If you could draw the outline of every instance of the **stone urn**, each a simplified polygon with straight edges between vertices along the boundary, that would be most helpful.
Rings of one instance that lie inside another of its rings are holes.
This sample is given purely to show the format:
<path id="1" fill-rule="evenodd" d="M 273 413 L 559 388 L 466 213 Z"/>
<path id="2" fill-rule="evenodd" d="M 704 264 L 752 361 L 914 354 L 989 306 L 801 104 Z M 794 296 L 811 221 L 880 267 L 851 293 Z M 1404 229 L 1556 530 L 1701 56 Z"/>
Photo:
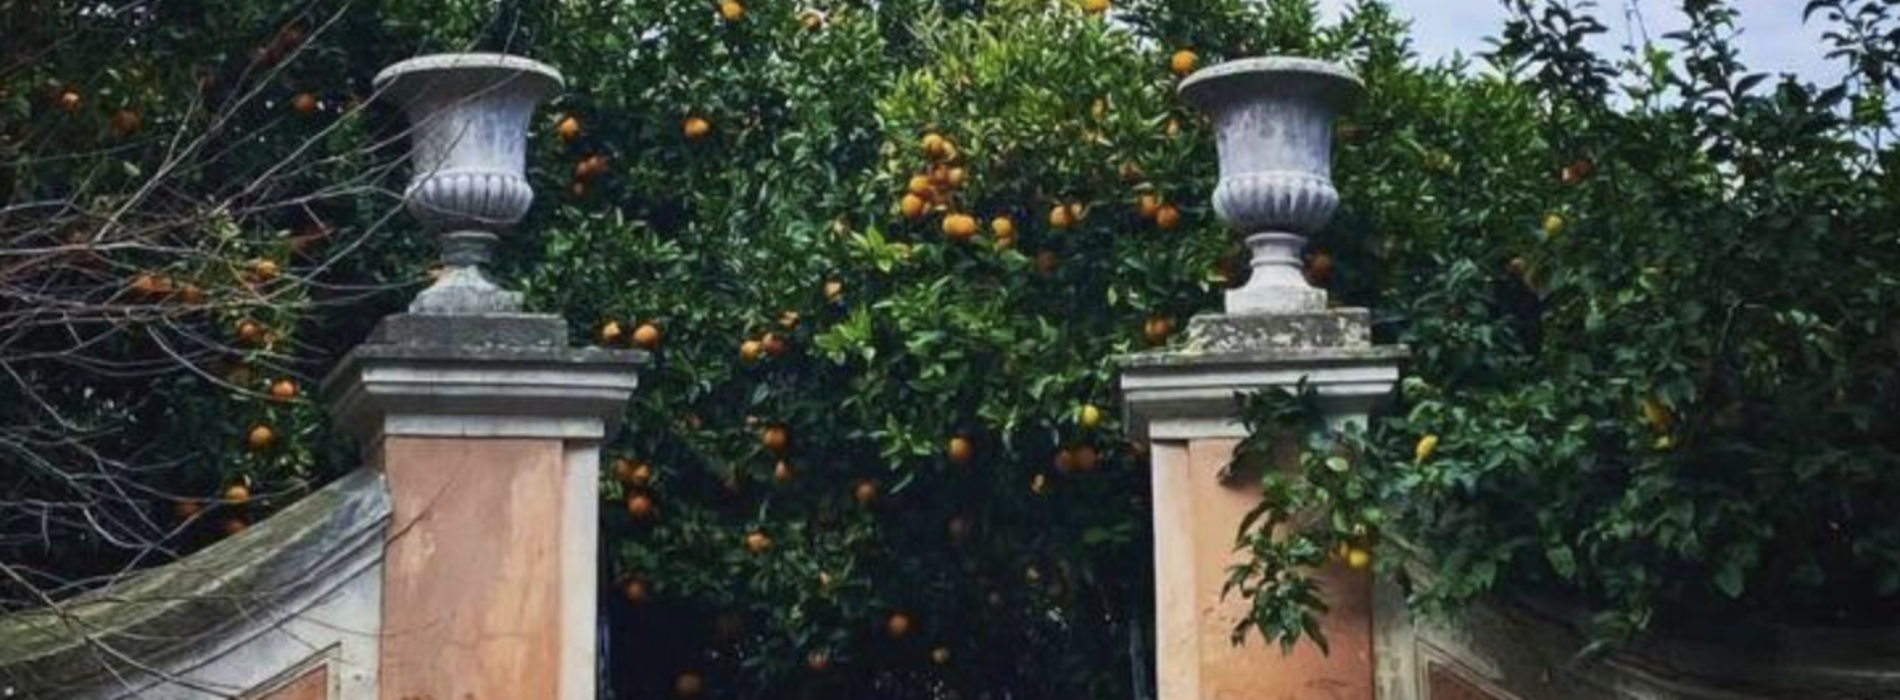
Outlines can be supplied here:
<path id="1" fill-rule="evenodd" d="M 1335 117 L 1364 91 L 1360 80 L 1343 66 L 1319 60 L 1288 57 L 1260 57 L 1217 64 L 1190 75 L 1179 88 L 1182 99 L 1211 116 L 1216 135 L 1221 180 L 1212 198 L 1219 218 L 1242 233 L 1251 252 L 1252 276 L 1245 286 L 1227 291 L 1224 307 L 1229 315 L 1299 313 L 1325 310 L 1328 295 L 1305 281 L 1301 256 L 1307 238 L 1330 222 L 1340 200 L 1331 180 L 1332 129 Z"/>
<path id="2" fill-rule="evenodd" d="M 501 54 L 466 53 L 422 56 L 391 65 L 375 77 L 376 98 L 393 101 L 405 110 L 410 124 L 412 178 L 404 193 L 405 209 L 440 239 L 443 273 L 410 305 L 410 312 L 421 314 L 513 313 L 521 308 L 520 294 L 500 289 L 482 271 L 501 235 L 524 217 L 533 202 L 533 190 L 525 178 L 526 138 L 529 121 L 538 104 L 563 88 L 563 78 L 553 67 L 521 57 Z"/>

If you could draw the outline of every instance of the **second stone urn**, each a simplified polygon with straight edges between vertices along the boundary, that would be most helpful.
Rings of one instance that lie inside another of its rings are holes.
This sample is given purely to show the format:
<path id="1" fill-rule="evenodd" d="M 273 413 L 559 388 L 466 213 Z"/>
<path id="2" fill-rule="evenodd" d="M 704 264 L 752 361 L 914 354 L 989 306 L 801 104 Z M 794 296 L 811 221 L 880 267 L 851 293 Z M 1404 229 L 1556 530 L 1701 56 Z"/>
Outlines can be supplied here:
<path id="1" fill-rule="evenodd" d="M 411 304 L 410 311 L 421 314 L 475 314 L 519 311 L 521 295 L 503 290 L 487 278 L 480 267 L 491 259 L 497 238 L 525 216 L 533 200 L 533 190 L 525 178 L 527 128 L 535 107 L 563 86 L 561 74 L 545 64 L 513 55 L 470 53 L 423 56 L 398 63 L 382 71 L 374 81 L 380 97 L 401 105 L 411 122 L 413 176 L 403 195 L 407 210 L 439 238 L 444 269 L 440 277 Z"/>
<path id="2" fill-rule="evenodd" d="M 1362 84 L 1354 74 L 1338 64 L 1305 58 L 1263 57 L 1231 61 L 1206 68 L 1188 77 L 1179 88 L 1182 98 L 1210 116 L 1215 127 L 1221 180 L 1213 196 L 1219 218 L 1243 233 L 1252 256 L 1252 276 L 1246 285 L 1226 292 L 1227 314 L 1297 313 L 1324 310 L 1328 295 L 1305 281 L 1301 256 L 1307 237 L 1323 228 L 1331 220 L 1340 199 L 1331 181 L 1332 128 L 1337 115 L 1363 92 Z"/>

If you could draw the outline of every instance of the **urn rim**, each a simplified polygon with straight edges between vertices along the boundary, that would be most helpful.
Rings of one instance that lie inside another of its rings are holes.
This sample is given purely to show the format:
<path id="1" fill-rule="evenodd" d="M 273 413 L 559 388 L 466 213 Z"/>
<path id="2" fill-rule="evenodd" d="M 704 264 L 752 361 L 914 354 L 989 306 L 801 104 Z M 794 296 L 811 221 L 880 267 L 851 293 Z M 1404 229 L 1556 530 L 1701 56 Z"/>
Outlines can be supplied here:
<path id="1" fill-rule="evenodd" d="M 407 102 L 422 93 L 427 87 L 449 79 L 461 80 L 462 89 L 474 93 L 496 88 L 517 81 L 539 99 L 553 94 L 565 86 L 565 79 L 558 70 L 547 64 L 521 56 L 497 53 L 443 53 L 414 57 L 386 67 L 375 76 L 371 85 L 379 92 L 385 93 L 398 102 Z"/>
<path id="2" fill-rule="evenodd" d="M 1328 106 L 1344 107 L 1357 99 L 1364 91 L 1364 83 L 1352 70 L 1336 62 L 1296 56 L 1263 56 L 1226 61 L 1197 71 L 1185 78 L 1177 89 L 1184 100 L 1204 110 L 1241 98 L 1257 95 L 1282 93 L 1291 89 L 1301 89 L 1320 96 Z"/>

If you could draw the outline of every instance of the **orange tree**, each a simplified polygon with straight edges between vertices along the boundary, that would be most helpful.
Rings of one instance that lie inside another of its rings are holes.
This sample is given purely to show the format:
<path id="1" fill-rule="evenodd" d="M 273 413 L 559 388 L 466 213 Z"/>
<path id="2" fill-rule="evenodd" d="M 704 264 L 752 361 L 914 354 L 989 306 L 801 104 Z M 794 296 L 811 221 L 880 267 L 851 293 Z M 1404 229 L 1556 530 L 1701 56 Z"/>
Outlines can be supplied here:
<path id="1" fill-rule="evenodd" d="M 1167 343 L 1185 317 L 1209 307 L 1239 261 L 1205 204 L 1214 176 L 1208 132 L 1171 94 L 1182 75 L 1225 56 L 1301 51 L 1378 64 L 1393 81 L 1419 72 L 1404 51 L 1402 27 L 1371 2 L 1324 30 L 1307 2 L 1140 2 L 1115 5 L 1022 2 L 740 3 L 565 7 L 539 14 L 534 54 L 566 69 L 574 89 L 550 110 L 540 148 L 542 192 L 558 194 L 523 239 L 521 282 L 541 308 L 565 310 L 581 341 L 647 347 L 656 359 L 629 413 L 629 433 L 610 448 L 608 528 L 617 634 L 609 652 L 622 686 L 637 693 L 750 697 L 865 696 L 892 697 L 1130 695 L 1147 684 L 1145 455 L 1123 438 L 1111 387 L 1115 355 Z M 1417 79 L 1419 93 L 1456 77 L 1439 70 Z"/>
<path id="2" fill-rule="evenodd" d="M 1589 40 L 1605 30 L 1584 6 L 1511 0 L 1511 19 L 1481 78 L 1450 83 L 1365 62 L 1372 97 L 1357 119 L 1371 136 L 1344 146 L 1340 174 L 1349 209 L 1330 235 L 1349 274 L 1336 291 L 1381 309 L 1383 335 L 1411 345 L 1415 356 L 1394 414 L 1359 433 L 1312 432 L 1306 468 L 1298 476 L 1270 475 L 1259 527 L 1246 538 L 1252 558 L 1232 579 L 1255 613 L 1242 627 L 1293 643 L 1314 613 L 1303 601 L 1311 581 L 1294 573 L 1339 552 L 1380 551 L 1387 572 L 1407 581 L 1422 609 L 1444 611 L 1482 595 L 1529 597 L 1582 613 L 1600 644 L 1654 632 L 1729 630 L 1769 624 L 1892 626 L 1900 583 L 1900 531 L 1882 514 L 1900 493 L 1895 474 L 1896 315 L 1893 122 L 1887 96 L 1895 86 L 1895 17 L 1883 2 L 1820 0 L 1784 10 L 1823 25 L 1844 77 L 1823 84 L 1748 72 L 1735 55 L 1735 10 L 1717 0 L 1683 3 L 1690 25 L 1621 62 L 1597 54 Z M 1311 424 L 1297 397 L 1267 395 L 1255 400 L 1256 450 L 1287 428 Z"/>
<path id="3" fill-rule="evenodd" d="M 1657 617 L 1771 608 L 1784 619 L 1877 619 L 1899 578 L 1894 532 L 1871 517 L 1889 497 L 1894 291 L 1886 95 L 1894 62 L 1879 2 L 1812 2 L 1856 70 L 1838 91 L 1747 77 L 1731 57 L 1722 3 L 1696 0 L 1692 32 L 1622 68 L 1582 45 L 1595 26 L 1563 6 L 1509 1 L 1515 19 L 1491 68 L 1419 65 L 1383 4 L 1362 1 L 1323 27 L 1304 0 L 736 0 L 662 3 L 204 2 L 100 12 L 93 4 L 0 0 L 5 55 L 1 382 L 24 401 L 2 401 L 0 572 L 10 604 L 32 603 L 79 577 L 163 559 L 351 466 L 299 390 L 415 286 L 428 256 L 405 222 L 390 230 L 399 120 L 364 100 L 375 69 L 418 51 L 510 48 L 561 67 L 571 84 L 535 131 L 531 172 L 542 198 L 499 270 L 540 309 L 565 314 L 580 341 L 647 347 L 655 358 L 605 470 L 614 685 L 637 694 L 767 697 L 1137 696 L 1146 685 L 1144 456 L 1124 439 L 1111 390 L 1113 355 L 1163 344 L 1239 273 L 1238 254 L 1205 206 L 1215 176 L 1207 127 L 1170 94 L 1182 74 L 1227 57 L 1285 51 L 1341 59 L 1362 72 L 1371 97 L 1340 126 L 1339 180 L 1349 206 L 1312 252 L 1309 274 L 1344 300 L 1380 308 L 1379 336 L 1409 343 L 1417 355 L 1395 416 L 1362 434 L 1322 435 L 1306 478 L 1267 483 L 1271 510 L 1324 509 L 1318 527 L 1252 536 L 1235 584 L 1268 638 L 1298 640 L 1312 614 L 1297 572 L 1340 551 L 1403 553 L 1436 569 L 1416 598 L 1437 608 L 1495 591 L 1557 593 L 1600 613 L 1606 632 L 1634 634 Z M 1285 401 L 1261 400 L 1257 423 L 1299 418 Z"/>

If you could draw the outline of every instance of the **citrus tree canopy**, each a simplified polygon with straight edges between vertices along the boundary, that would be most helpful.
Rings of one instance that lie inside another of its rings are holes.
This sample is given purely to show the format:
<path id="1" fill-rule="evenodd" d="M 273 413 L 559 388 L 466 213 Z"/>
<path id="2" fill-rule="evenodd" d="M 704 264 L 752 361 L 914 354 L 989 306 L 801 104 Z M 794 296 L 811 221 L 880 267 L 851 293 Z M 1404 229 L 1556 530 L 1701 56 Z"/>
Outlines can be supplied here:
<path id="1" fill-rule="evenodd" d="M 326 368 L 428 280 L 428 242 L 397 212 L 403 121 L 369 87 L 376 69 L 420 52 L 506 49 L 560 67 L 569 87 L 536 122 L 529 170 L 540 199 L 497 266 L 507 285 L 570 322 L 578 341 L 653 352 L 602 484 L 615 685 L 640 697 L 1134 697 L 1150 683 L 1146 453 L 1127 439 L 1112 386 L 1115 356 L 1165 345 L 1245 274 L 1244 256 L 1207 206 L 1216 174 L 1209 126 L 1172 94 L 1186 73 L 1229 58 L 1282 52 L 1340 60 L 1363 76 L 1369 95 L 1337 128 L 1343 213 L 1307 253 L 1307 275 L 1341 302 L 1374 307 L 1381 339 L 1410 345 L 1415 358 L 1394 411 L 1362 432 L 1318 435 L 1304 474 L 1269 475 L 1267 507 L 1233 579 L 1256 613 L 1243 627 L 1284 642 L 1303 637 L 1315 612 L 1298 571 L 1336 556 L 1398 576 L 1433 610 L 1494 592 L 1555 596 L 1596 612 L 1606 639 L 1743 611 L 1782 621 L 1891 623 L 1900 583 L 1900 525 L 1880 516 L 1900 493 L 1894 451 L 1900 260 L 1887 91 L 1895 86 L 1889 18 L 1870 0 L 1809 2 L 1853 69 L 1839 87 L 1749 75 L 1733 56 L 1731 12 L 1716 0 L 1687 2 L 1693 28 L 1633 57 L 1595 54 L 1596 22 L 1559 4 L 1509 0 L 1514 17 L 1483 64 L 1421 62 L 1385 4 L 1361 0 L 1327 23 L 1306 0 L 757 0 L 541 3 L 458 0 L 136 3 L 0 0 L 0 422 L 0 607 L 37 605 L 219 538 L 355 465 L 309 395 Z M 1301 417 L 1286 397 L 1255 399 L 1263 445 Z"/>

